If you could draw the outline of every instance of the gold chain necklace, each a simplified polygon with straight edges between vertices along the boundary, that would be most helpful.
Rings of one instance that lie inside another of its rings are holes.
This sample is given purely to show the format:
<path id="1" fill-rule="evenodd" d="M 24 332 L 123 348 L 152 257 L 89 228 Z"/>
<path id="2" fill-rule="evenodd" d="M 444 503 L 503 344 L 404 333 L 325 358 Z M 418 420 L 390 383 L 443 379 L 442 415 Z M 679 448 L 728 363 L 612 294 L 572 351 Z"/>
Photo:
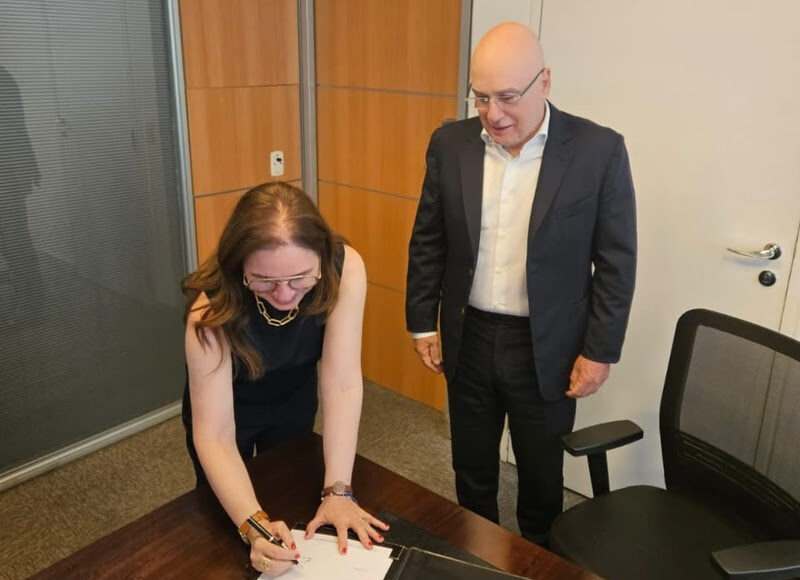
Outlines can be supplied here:
<path id="1" fill-rule="evenodd" d="M 299 312 L 299 306 L 294 307 L 285 317 L 278 319 L 271 317 L 267 311 L 265 306 L 256 294 L 254 294 L 258 310 L 267 323 L 272 326 L 279 327 L 286 325 L 295 319 Z"/>

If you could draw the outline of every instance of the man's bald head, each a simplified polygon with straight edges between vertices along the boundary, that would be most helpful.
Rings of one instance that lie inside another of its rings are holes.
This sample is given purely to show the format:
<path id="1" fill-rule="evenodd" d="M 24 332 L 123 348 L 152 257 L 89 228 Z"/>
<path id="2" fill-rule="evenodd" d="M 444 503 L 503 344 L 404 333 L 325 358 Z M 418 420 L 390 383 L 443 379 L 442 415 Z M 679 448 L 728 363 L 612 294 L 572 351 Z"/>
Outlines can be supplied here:
<path id="1" fill-rule="evenodd" d="M 508 22 L 497 25 L 488 31 L 476 46 L 470 65 L 470 77 L 472 89 L 476 96 L 487 96 L 494 97 L 525 92 L 522 99 L 512 105 L 498 105 L 497 98 L 492 98 L 487 108 L 479 109 L 479 114 L 484 127 L 491 137 L 513 155 L 518 154 L 524 144 L 535 134 L 542 122 L 545 112 L 545 101 L 549 93 L 550 81 L 549 69 L 545 68 L 542 48 L 537 35 L 529 28 L 518 23 Z"/>
<path id="2" fill-rule="evenodd" d="M 510 69 L 514 68 L 521 74 L 527 75 L 534 74 L 544 67 L 543 51 L 539 39 L 531 29 L 521 24 L 513 22 L 506 22 L 498 25 L 489 30 L 478 43 L 472 57 L 470 70 L 472 75 L 483 72 L 484 67 L 500 67 Z"/>

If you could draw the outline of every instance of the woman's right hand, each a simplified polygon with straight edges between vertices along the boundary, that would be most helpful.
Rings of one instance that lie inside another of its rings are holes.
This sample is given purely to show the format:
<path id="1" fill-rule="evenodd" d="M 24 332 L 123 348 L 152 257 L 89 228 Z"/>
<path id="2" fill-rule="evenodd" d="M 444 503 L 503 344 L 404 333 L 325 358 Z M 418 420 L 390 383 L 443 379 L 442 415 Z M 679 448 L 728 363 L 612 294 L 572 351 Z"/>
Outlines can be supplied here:
<path id="1" fill-rule="evenodd" d="M 251 528 L 247 535 L 251 546 L 250 557 L 252 568 L 269 576 L 279 576 L 288 570 L 294 565 L 293 560 L 300 558 L 294 539 L 290 531 L 283 521 L 270 521 L 268 522 L 259 522 L 274 536 L 282 540 L 286 548 L 273 544 L 263 537 L 255 530 Z"/>

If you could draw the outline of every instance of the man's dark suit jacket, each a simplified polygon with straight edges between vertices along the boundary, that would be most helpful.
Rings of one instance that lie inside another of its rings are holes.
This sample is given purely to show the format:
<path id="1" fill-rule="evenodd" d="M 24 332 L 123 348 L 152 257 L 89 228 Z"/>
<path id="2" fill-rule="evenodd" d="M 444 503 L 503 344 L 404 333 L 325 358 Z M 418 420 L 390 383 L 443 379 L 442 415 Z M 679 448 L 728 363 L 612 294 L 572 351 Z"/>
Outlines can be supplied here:
<path id="1" fill-rule="evenodd" d="M 627 152 L 621 134 L 558 110 L 550 104 L 550 124 L 539 177 L 532 208 L 527 241 L 527 284 L 534 358 L 540 392 L 547 401 L 562 398 L 569 385 L 569 375 L 578 353 L 593 361 L 612 363 L 619 360 L 634 288 L 636 256 L 635 199 Z M 482 125 L 477 117 L 441 126 L 432 135 L 426 156 L 427 169 L 409 248 L 406 308 L 407 329 L 411 332 L 434 331 L 440 318 L 444 368 L 447 379 L 452 380 L 461 341 L 463 323 L 477 259 L 481 224 L 484 143 L 480 136 Z"/>

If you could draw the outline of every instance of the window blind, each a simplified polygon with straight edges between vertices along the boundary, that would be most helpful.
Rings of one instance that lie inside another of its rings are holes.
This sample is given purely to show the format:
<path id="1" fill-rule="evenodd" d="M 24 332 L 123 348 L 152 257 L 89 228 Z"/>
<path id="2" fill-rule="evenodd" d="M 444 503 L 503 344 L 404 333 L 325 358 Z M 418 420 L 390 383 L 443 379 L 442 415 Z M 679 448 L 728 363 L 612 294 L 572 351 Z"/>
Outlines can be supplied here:
<path id="1" fill-rule="evenodd" d="M 180 397 L 184 378 L 180 283 L 184 266 L 167 23 L 164 0 L 0 0 L 0 345 L 0 474 L 169 404 Z"/>

